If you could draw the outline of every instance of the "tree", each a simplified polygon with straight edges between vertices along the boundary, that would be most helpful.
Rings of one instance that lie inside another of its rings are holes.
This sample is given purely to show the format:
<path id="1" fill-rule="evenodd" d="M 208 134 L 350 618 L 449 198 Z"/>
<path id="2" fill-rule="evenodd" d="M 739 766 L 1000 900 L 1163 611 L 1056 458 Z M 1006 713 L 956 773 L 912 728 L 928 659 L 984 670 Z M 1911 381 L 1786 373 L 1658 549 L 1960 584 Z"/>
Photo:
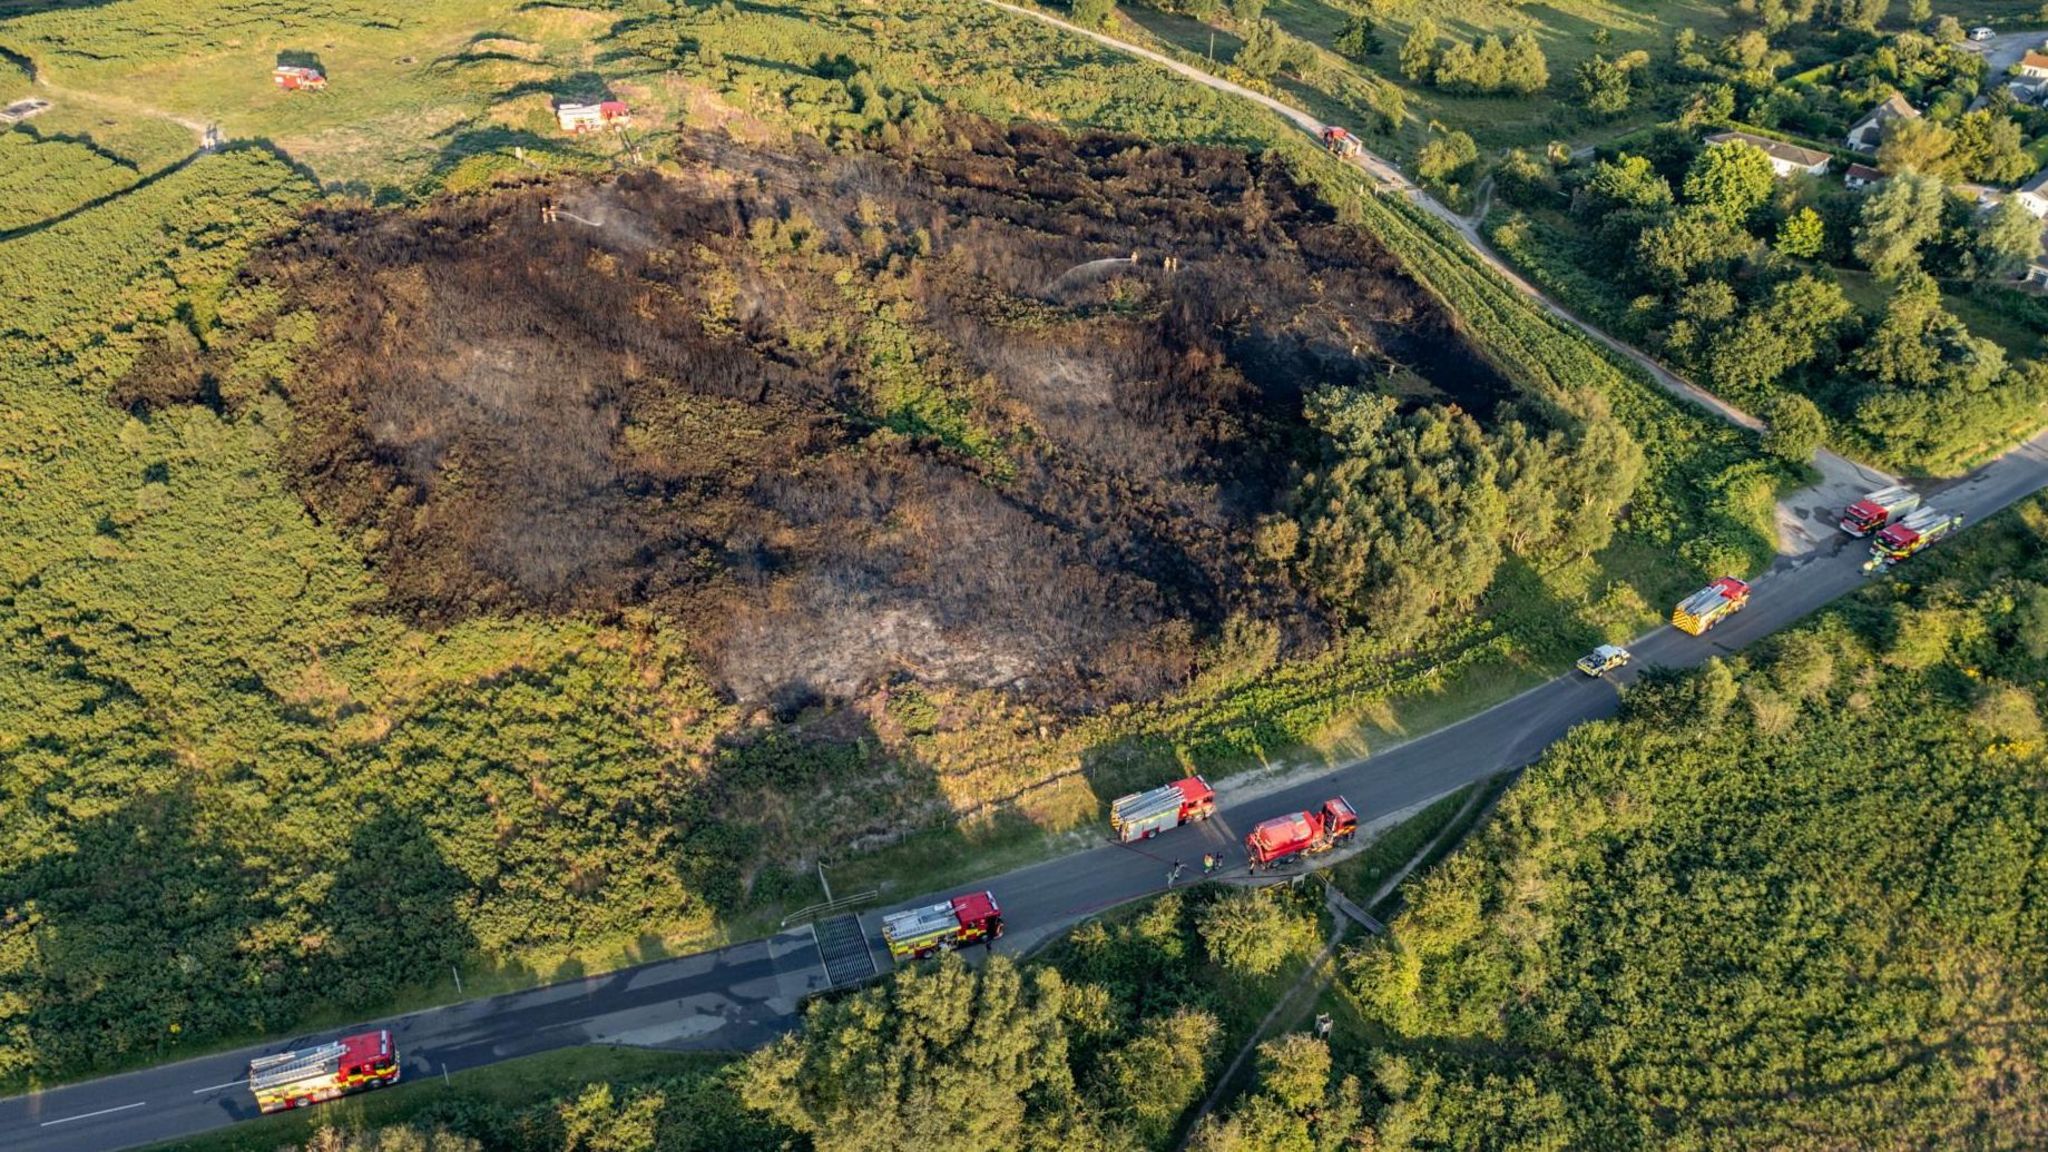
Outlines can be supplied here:
<path id="1" fill-rule="evenodd" d="M 1072 1133 L 1073 1083 L 1061 1013 L 1069 991 L 1057 970 L 1035 968 L 1028 982 L 1006 958 L 995 955 L 979 973 L 951 954 L 932 967 L 900 971 L 892 980 L 843 999 L 812 1002 L 801 1032 L 784 1036 L 746 1059 L 738 1081 L 743 1104 L 804 1135 L 819 1152 L 897 1152 L 906 1147 L 948 1148 L 969 1152 L 1004 1152 L 1066 1138 L 1079 1147 L 1100 1142 Z"/>
<path id="2" fill-rule="evenodd" d="M 1726 83 L 1701 84 L 1689 97 L 1680 117 L 1681 124 L 1689 128 L 1701 125 L 1722 123 L 1732 118 L 1735 110 L 1735 89 Z"/>
<path id="3" fill-rule="evenodd" d="M 1321 1039 L 1299 1031 L 1261 1043 L 1257 1049 L 1258 1081 L 1262 1090 L 1270 1093 L 1291 1110 L 1301 1114 L 1318 1108 L 1326 1099 L 1331 1068 L 1331 1055 L 1328 1045 Z"/>
<path id="4" fill-rule="evenodd" d="M 2008 196 L 1981 219 L 1975 240 L 1975 248 L 1983 274 L 1992 278 L 2011 278 L 2024 272 L 2028 264 L 2040 255 L 2042 225 L 2016 196 Z"/>
<path id="5" fill-rule="evenodd" d="M 438 1127 L 426 1131 L 406 1126 L 391 1126 L 365 1131 L 349 1131 L 323 1124 L 302 1147 L 285 1146 L 282 1152 L 481 1152 L 477 1140 L 456 1135 Z"/>
<path id="6" fill-rule="evenodd" d="M 1907 18 L 1909 22 L 1917 26 L 1926 24 L 1932 17 L 1932 0 L 1908 0 L 1907 11 Z"/>
<path id="7" fill-rule="evenodd" d="M 1199 1098 L 1208 1077 L 1208 1067 L 1223 1033 L 1220 1022 L 1208 1012 L 1184 1008 L 1144 1021 L 1135 1037 L 1109 1052 L 1099 1065 L 1096 1079 L 1097 1093 L 1108 1113 L 1130 1125 L 1148 1147 L 1162 1145 L 1188 1107 Z"/>
<path id="8" fill-rule="evenodd" d="M 1770 196 L 1775 186 L 1775 174 L 1768 155 L 1758 148 L 1738 140 L 1709 146 L 1700 153 L 1688 170 L 1683 189 L 1686 200 L 1736 223 L 1744 223 Z"/>
<path id="9" fill-rule="evenodd" d="M 1499 561 L 1503 508 L 1496 480 L 1498 464 L 1477 423 L 1460 411 L 1430 405 L 1402 415 L 1394 397 L 1326 386 L 1309 395 L 1307 418 L 1325 437 L 1321 463 L 1299 486 L 1294 499 L 1303 527 L 1302 573 L 1323 600 L 1384 635 L 1411 636 L 1434 611 L 1468 604 L 1490 584 Z"/>
<path id="10" fill-rule="evenodd" d="M 1279 894 L 1272 889 L 1234 888 L 1201 908 L 1197 915 L 1197 928 L 1209 957 L 1226 971 L 1241 976 L 1266 976 L 1276 971 L 1291 956 L 1311 951 L 1315 943 L 1315 921 L 1281 906 Z"/>
<path id="11" fill-rule="evenodd" d="M 1932 277 L 1914 267 L 1902 272 L 1888 302 L 1884 316 L 1856 358 L 1856 366 L 1878 384 L 1893 388 L 1929 391 L 1981 387 L 2004 370 L 2004 352 L 1993 342 L 1973 337 L 1962 322 L 1942 307 L 1939 287 Z"/>
<path id="12" fill-rule="evenodd" d="M 1355 15 L 1332 45 L 1338 54 L 1354 61 L 1361 62 L 1380 52 L 1383 46 L 1373 20 L 1366 15 Z"/>
<path id="13" fill-rule="evenodd" d="M 1241 47 L 1233 61 L 1236 67 L 1253 76 L 1262 79 L 1269 78 L 1287 63 L 1289 48 L 1286 36 L 1272 20 L 1259 20 L 1250 25 Z"/>
<path id="14" fill-rule="evenodd" d="M 1878 154 L 1879 165 L 1888 173 L 1896 174 L 1912 172 L 1938 176 L 1950 172 L 1953 167 L 1949 157 L 1955 141 L 1954 134 L 1945 126 L 1927 118 L 1909 119 L 1900 118 L 1887 123 Z"/>
<path id="15" fill-rule="evenodd" d="M 1670 208 L 1673 203 L 1673 195 L 1669 184 L 1644 157 L 1625 153 L 1610 161 L 1597 161 L 1574 198 L 1573 211 L 1582 216 L 1598 218 L 1618 210 L 1635 209 L 1657 212 Z"/>
<path id="16" fill-rule="evenodd" d="M 1233 22 L 1242 28 L 1250 28 L 1262 20 L 1267 0 L 1230 0 L 1230 9 Z"/>
<path id="17" fill-rule="evenodd" d="M 1318 1152 L 1318 1144 L 1308 1119 L 1289 1110 L 1273 1096 L 1261 1093 L 1248 1098 L 1226 1119 L 1211 1117 L 1192 1135 L 1188 1147 L 1191 1152 Z M 1323 1147 L 1340 1147 L 1333 1142 Z"/>
<path id="18" fill-rule="evenodd" d="M 1109 24 L 1114 14 L 1116 0 L 1073 0 L 1071 14 L 1075 23 L 1083 27 L 1092 28 L 1102 28 Z"/>
<path id="19" fill-rule="evenodd" d="M 1821 216 L 1810 207 L 1801 207 L 1782 222 L 1773 243 L 1774 249 L 1782 255 L 1795 259 L 1810 260 L 1819 257 L 1825 248 L 1826 242 L 1825 224 Z"/>
<path id="20" fill-rule="evenodd" d="M 603 1083 L 590 1084 L 575 1100 L 560 1105 L 557 1111 L 563 1126 L 564 1137 L 563 1152 L 654 1152 L 660 1116 L 667 1101 L 660 1092 L 640 1092 L 621 1105 L 615 1104 L 611 1085 Z"/>
<path id="21" fill-rule="evenodd" d="M 1411 82 L 1420 82 L 1431 75 L 1436 67 L 1440 34 L 1435 21 L 1426 15 L 1417 19 L 1399 53 L 1398 62 L 1403 75 Z"/>
<path id="22" fill-rule="evenodd" d="M 1773 400 L 1766 413 L 1769 425 L 1762 438 L 1762 446 L 1766 452 L 1795 464 L 1809 463 L 1826 437 L 1826 423 L 1818 407 L 1806 397 L 1794 394 L 1782 394 Z"/>
<path id="23" fill-rule="evenodd" d="M 1834 282 L 1804 275 L 1774 286 L 1770 294 L 1734 324 L 1713 327 L 1706 360 L 1717 387 L 1737 395 L 1758 395 L 1788 372 L 1813 360 L 1823 349 L 1832 350 L 1837 331 L 1854 310 Z"/>
<path id="24" fill-rule="evenodd" d="M 1989 108 L 1963 114 L 1955 123 L 1950 159 L 1956 172 L 1967 179 L 1995 184 L 2012 183 L 2030 175 L 2036 165 L 2022 146 L 2022 132 L 2019 124 L 2007 116 L 1994 114 Z"/>
<path id="25" fill-rule="evenodd" d="M 1506 44 L 1506 59 L 1503 83 L 1510 90 L 1524 95 L 1540 92 L 1548 86 L 1549 76 L 1546 58 L 1540 45 L 1533 33 L 1524 30 L 1515 34 Z"/>
<path id="26" fill-rule="evenodd" d="M 1473 93 L 1484 91 L 1480 78 L 1481 64 L 1477 49 L 1465 41 L 1453 39 L 1437 56 L 1437 63 L 1431 78 L 1433 85 L 1452 92 Z"/>
<path id="27" fill-rule="evenodd" d="M 1885 181 L 1864 200 L 1855 234 L 1854 254 L 1878 277 L 1889 279 L 1917 265 L 1919 248 L 1938 233 L 1941 225 L 1944 191 L 1938 178 L 1909 171 Z"/>
<path id="28" fill-rule="evenodd" d="M 1442 186 L 1457 182 L 1478 158 L 1477 147 L 1471 136 L 1461 131 L 1437 132 L 1419 151 L 1416 161 L 1416 172 L 1423 180 Z"/>
<path id="29" fill-rule="evenodd" d="M 1640 274 L 1655 286 L 1671 293 L 1694 281 L 1720 273 L 1755 247 L 1755 241 L 1734 222 L 1711 213 L 1689 208 L 1642 232 L 1635 246 L 1636 265 Z"/>
<path id="30" fill-rule="evenodd" d="M 1631 79 L 1628 71 L 1615 62 L 1598 53 L 1578 65 L 1574 72 L 1576 86 L 1587 110 L 1602 116 L 1616 116 L 1628 108 L 1631 96 Z"/>

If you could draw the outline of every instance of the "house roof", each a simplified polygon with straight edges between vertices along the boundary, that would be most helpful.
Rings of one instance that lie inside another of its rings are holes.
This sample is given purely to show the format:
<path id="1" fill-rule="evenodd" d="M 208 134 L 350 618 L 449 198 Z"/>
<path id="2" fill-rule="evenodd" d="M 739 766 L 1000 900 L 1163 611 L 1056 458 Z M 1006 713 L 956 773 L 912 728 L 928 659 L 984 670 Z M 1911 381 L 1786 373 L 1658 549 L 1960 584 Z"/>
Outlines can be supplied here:
<path id="1" fill-rule="evenodd" d="M 1873 167 L 1858 163 L 1851 163 L 1845 171 L 1845 180 L 1874 183 L 1885 179 L 1884 173 Z"/>
<path id="2" fill-rule="evenodd" d="M 1895 118 L 1918 119 L 1922 115 L 1901 94 L 1894 92 L 1884 101 L 1870 109 L 1852 125 L 1850 132 L 1853 136 L 1858 130 L 1872 123 Z"/>
<path id="3" fill-rule="evenodd" d="M 2044 55 L 2041 51 L 2029 49 L 2020 60 L 2020 65 L 2024 68 L 2035 68 L 2048 69 L 2048 55 Z"/>
<path id="4" fill-rule="evenodd" d="M 1711 144 L 1742 143 L 1761 149 L 1774 159 L 1808 168 L 1824 163 L 1829 159 L 1829 153 L 1802 147 L 1740 131 L 1731 131 L 1710 135 L 1706 139 Z"/>

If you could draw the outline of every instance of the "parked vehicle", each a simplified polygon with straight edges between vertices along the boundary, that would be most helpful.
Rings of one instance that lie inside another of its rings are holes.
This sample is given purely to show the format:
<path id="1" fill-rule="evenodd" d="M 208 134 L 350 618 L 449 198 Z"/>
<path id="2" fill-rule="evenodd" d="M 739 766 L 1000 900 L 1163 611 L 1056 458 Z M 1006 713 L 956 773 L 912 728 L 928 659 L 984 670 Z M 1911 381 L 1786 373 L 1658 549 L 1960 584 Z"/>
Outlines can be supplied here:
<path id="1" fill-rule="evenodd" d="M 1362 142 L 1344 128 L 1336 126 L 1327 126 L 1321 133 L 1322 142 L 1327 151 L 1342 158 L 1350 158 L 1360 155 L 1362 151 Z"/>
<path id="2" fill-rule="evenodd" d="M 1852 537 L 1862 538 L 1897 520 L 1920 506 L 1921 500 L 1918 494 L 1903 486 L 1894 485 L 1871 493 L 1846 508 L 1838 526 Z"/>
<path id="3" fill-rule="evenodd" d="M 1863 569 L 1868 572 L 1885 569 L 1914 555 L 1962 527 L 1963 517 L 1959 514 L 1944 513 L 1932 508 L 1921 508 L 1878 533 L 1871 546 L 1871 559 Z"/>
<path id="4" fill-rule="evenodd" d="M 1149 838 L 1183 824 L 1207 819 L 1215 810 L 1215 794 L 1204 778 L 1196 775 L 1144 792 L 1124 796 L 1113 802 L 1110 814 L 1111 826 L 1119 842 L 1126 843 Z"/>
<path id="5" fill-rule="evenodd" d="M 1733 577 L 1720 577 L 1676 606 L 1672 616 L 1673 626 L 1691 635 L 1701 635 L 1745 607 L 1750 595 L 1750 585 Z"/>
<path id="6" fill-rule="evenodd" d="M 1003 931 L 1003 922 L 999 907 L 989 891 L 961 895 L 934 905 L 892 913 L 884 918 L 882 934 L 891 956 L 896 960 L 918 959 L 966 945 L 999 938 Z"/>
<path id="7" fill-rule="evenodd" d="M 400 1059 L 388 1029 L 346 1037 L 314 1048 L 284 1052 L 251 1060 L 248 1071 L 249 1086 L 263 1114 L 303 1107 L 352 1093 L 396 1083 L 400 1077 Z"/>
<path id="8" fill-rule="evenodd" d="M 326 87 L 327 79 L 321 71 L 315 68 L 302 66 L 280 65 L 273 69 L 273 79 L 276 86 L 285 91 L 322 91 Z"/>
<path id="9" fill-rule="evenodd" d="M 1614 645 L 1601 645 L 1576 662 L 1576 667 L 1587 676 L 1597 678 L 1612 670 L 1625 666 L 1631 661 L 1632 655 L 1627 649 Z"/>
<path id="10" fill-rule="evenodd" d="M 1340 796 L 1326 801 L 1315 811 L 1297 813 L 1269 820 L 1257 825 L 1244 840 L 1253 871 L 1277 867 L 1298 857 L 1327 851 L 1352 839 L 1357 832 L 1358 815 L 1348 801 Z"/>

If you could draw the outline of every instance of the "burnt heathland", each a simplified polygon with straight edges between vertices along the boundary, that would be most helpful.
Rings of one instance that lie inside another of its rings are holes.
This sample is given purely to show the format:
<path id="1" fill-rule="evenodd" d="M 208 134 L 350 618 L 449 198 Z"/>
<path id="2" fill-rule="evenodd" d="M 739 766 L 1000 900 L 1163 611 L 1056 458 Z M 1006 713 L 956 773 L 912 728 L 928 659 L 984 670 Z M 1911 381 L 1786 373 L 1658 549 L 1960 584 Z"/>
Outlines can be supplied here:
<path id="1" fill-rule="evenodd" d="M 1258 545 L 1261 523 L 1285 516 L 1319 443 L 1303 414 L 1305 393 L 1324 384 L 1395 395 L 1406 408 L 1455 403 L 1487 425 L 1513 392 L 1390 257 L 1272 162 L 1239 152 L 963 121 L 939 144 L 843 154 L 808 145 L 766 151 L 707 134 L 686 139 L 684 170 L 444 199 L 412 213 L 334 207 L 317 212 L 257 270 L 320 323 L 319 350 L 288 387 L 297 419 L 286 460 L 314 511 L 357 532 L 398 609 L 428 621 L 505 610 L 606 612 L 644 603 L 688 621 L 707 665 L 736 696 L 791 704 L 846 695 L 891 674 L 1052 694 L 1080 706 L 1157 694 L 1187 677 L 1200 644 L 1234 618 L 1265 622 L 1294 653 L 1323 645 L 1343 615 L 1286 556 Z"/>

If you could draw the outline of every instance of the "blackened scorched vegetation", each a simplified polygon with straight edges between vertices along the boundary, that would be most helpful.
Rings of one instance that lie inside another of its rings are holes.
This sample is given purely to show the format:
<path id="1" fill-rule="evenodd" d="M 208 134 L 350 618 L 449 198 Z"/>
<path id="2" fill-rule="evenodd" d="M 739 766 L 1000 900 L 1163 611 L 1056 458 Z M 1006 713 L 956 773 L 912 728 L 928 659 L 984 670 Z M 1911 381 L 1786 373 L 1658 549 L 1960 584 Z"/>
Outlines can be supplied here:
<path id="1" fill-rule="evenodd" d="M 646 603 L 685 619 L 729 691 L 790 706 L 851 693 L 887 674 L 1015 689 L 1084 707 L 1158 694 L 1188 677 L 1200 644 L 1233 617 L 1273 621 L 1294 654 L 1321 647 L 1346 618 L 1304 568 L 1251 543 L 1262 518 L 1292 517 L 1303 472 L 1319 459 L 1303 396 L 1319 385 L 1396 393 L 1407 407 L 1454 403 L 1486 422 L 1512 393 L 1383 251 L 1267 160 L 1237 152 L 961 122 L 948 145 L 835 155 L 813 146 L 762 152 L 708 134 L 687 138 L 683 173 L 508 190 L 401 213 L 332 208 L 317 214 L 257 271 L 322 319 L 324 351 L 290 388 L 300 421 L 287 460 L 316 513 L 359 532 L 398 609 L 431 622 L 505 610 L 599 611 Z"/>

